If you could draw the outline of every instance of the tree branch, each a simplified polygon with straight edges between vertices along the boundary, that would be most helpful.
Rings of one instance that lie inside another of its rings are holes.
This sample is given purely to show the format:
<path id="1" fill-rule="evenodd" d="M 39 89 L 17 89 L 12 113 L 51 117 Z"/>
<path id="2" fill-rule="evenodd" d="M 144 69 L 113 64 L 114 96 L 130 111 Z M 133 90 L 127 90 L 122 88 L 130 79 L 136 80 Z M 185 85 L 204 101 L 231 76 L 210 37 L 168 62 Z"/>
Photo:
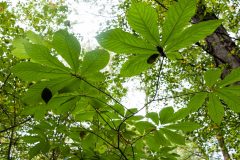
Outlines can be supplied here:
<path id="1" fill-rule="evenodd" d="M 165 5 L 160 2 L 158 1 L 160 0 L 154 0 L 156 3 L 166 10 L 168 10 L 168 9 Z"/>
<path id="2" fill-rule="evenodd" d="M 7 128 L 0 131 L 0 133 L 2 133 L 17 127 L 31 120 L 31 117 L 25 120 L 24 121 L 12 126 Z"/>
<path id="3" fill-rule="evenodd" d="M 73 76 L 79 79 L 80 80 L 81 80 L 86 83 L 90 86 L 94 88 L 107 96 L 115 102 L 120 105 L 126 109 L 128 109 L 116 99 L 114 97 L 102 90 L 90 83 L 88 81 L 77 75 L 73 74 Z M 131 113 L 132 113 L 130 110 L 128 111 Z"/>
<path id="4" fill-rule="evenodd" d="M 4 81 L 2 86 L 0 88 L 1 89 L 6 85 L 7 81 L 11 75 L 11 73 L 9 73 Z"/>

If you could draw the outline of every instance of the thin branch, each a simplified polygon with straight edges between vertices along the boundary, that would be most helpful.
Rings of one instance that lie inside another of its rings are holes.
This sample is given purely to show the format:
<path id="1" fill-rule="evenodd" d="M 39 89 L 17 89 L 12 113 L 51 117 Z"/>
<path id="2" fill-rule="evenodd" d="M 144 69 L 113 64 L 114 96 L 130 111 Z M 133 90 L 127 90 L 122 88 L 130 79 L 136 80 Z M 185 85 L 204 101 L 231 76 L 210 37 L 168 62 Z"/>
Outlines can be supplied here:
<path id="1" fill-rule="evenodd" d="M 0 133 L 2 133 L 17 127 L 31 120 L 31 117 L 25 120 L 24 121 L 12 126 L 7 128 L 0 131 Z"/>
<path id="2" fill-rule="evenodd" d="M 9 160 L 13 159 L 11 157 L 11 152 L 13 145 L 14 132 L 14 128 L 11 129 L 9 144 L 8 146 L 7 159 Z M 15 119 L 15 118 L 14 117 L 14 119 Z"/>
<path id="3" fill-rule="evenodd" d="M 133 145 L 131 143 L 132 153 L 133 160 L 135 160 L 135 154 Z"/>
<path id="4" fill-rule="evenodd" d="M 1 89 L 6 85 L 7 81 L 11 75 L 11 73 L 9 73 L 4 81 L 2 86 L 0 88 Z"/>
<path id="5" fill-rule="evenodd" d="M 0 104 L 1 109 L 3 112 L 8 118 L 9 120 L 10 118 L 9 113 L 8 113 L 2 104 Z"/>
<path id="6" fill-rule="evenodd" d="M 136 112 L 135 112 L 124 118 L 122 122 L 119 124 L 118 129 L 118 148 L 120 148 L 120 138 L 121 140 L 120 134 L 120 130 L 122 125 L 125 121 L 139 112 L 155 100 L 156 96 L 158 92 L 157 91 L 159 87 L 160 75 L 162 70 L 164 57 L 163 57 L 161 61 L 161 63 L 159 69 L 157 81 L 156 90 L 155 94 L 152 100 L 146 104 Z"/>
<path id="7" fill-rule="evenodd" d="M 157 131 L 154 129 L 152 130 L 151 130 L 147 133 L 141 136 L 140 136 L 135 140 L 130 144 L 132 145 L 138 141 L 139 140 L 143 138 L 148 135 L 154 131 Z"/>
<path id="8" fill-rule="evenodd" d="M 94 132 L 93 132 L 89 130 L 84 128 L 85 130 L 85 131 L 89 132 L 93 134 L 104 141 L 105 142 L 111 146 L 116 149 L 119 149 L 117 147 L 112 144 L 102 137 Z"/>
<path id="9" fill-rule="evenodd" d="M 86 83 L 90 86 L 94 88 L 104 94 L 110 98 L 118 104 L 125 108 L 126 110 L 127 108 L 116 99 L 114 97 L 102 90 L 90 83 L 81 77 L 77 75 L 73 74 L 73 76 L 79 79 L 80 80 L 81 80 Z M 130 110 L 128 111 L 131 113 L 132 113 Z"/>
<path id="10" fill-rule="evenodd" d="M 156 3 L 166 10 L 168 10 L 168 8 L 163 4 L 157 0 L 154 0 Z"/>
<path id="11" fill-rule="evenodd" d="M 91 131 L 84 128 L 85 130 L 93 134 L 98 137 L 111 146 L 116 149 L 120 151 L 121 155 L 127 160 L 129 159 L 126 157 L 124 153 L 120 148 L 121 147 L 117 147 L 112 144 L 105 139 L 99 135 Z"/>
<path id="12" fill-rule="evenodd" d="M 121 156 L 116 153 L 113 151 L 111 151 L 112 153 L 116 155 L 121 159 Z"/>
<path id="13" fill-rule="evenodd" d="M 142 110 L 154 101 L 155 101 L 156 95 L 157 95 L 157 91 L 156 91 L 155 94 L 152 100 L 148 102 L 141 108 L 137 111 L 124 118 L 124 120 L 120 123 L 118 128 L 119 128 L 120 131 L 121 126 L 125 121 L 141 111 Z M 158 90 L 160 77 L 161 69 L 162 71 L 164 57 L 163 56 L 159 70 L 159 75 L 157 79 L 157 82 L 156 89 L 157 90 Z"/>
<path id="14" fill-rule="evenodd" d="M 194 155 L 193 151 L 188 157 L 184 158 L 184 160 L 188 160 L 190 158 Z"/>
<path id="15" fill-rule="evenodd" d="M 107 114 L 105 114 L 103 115 L 107 116 L 112 123 L 115 128 L 114 127 L 115 132 L 117 128 L 111 117 Z"/>
<path id="16" fill-rule="evenodd" d="M 113 130 L 116 131 L 116 129 L 111 126 L 105 119 L 97 109 L 93 106 L 92 106 L 94 109 L 105 123 Z"/>
<path id="17" fill-rule="evenodd" d="M 119 148 L 118 149 L 123 157 L 127 160 L 129 159 L 125 156 L 125 155 L 123 151 Z"/>
<path id="18" fill-rule="evenodd" d="M 124 117 L 124 115 L 122 114 L 112 106 L 105 102 L 100 99 L 98 99 L 98 98 L 86 95 L 79 95 L 82 96 L 89 98 L 95 99 L 104 104 L 108 106 L 116 112 L 121 116 Z"/>
<path id="19" fill-rule="evenodd" d="M 160 82 L 161 72 L 162 71 L 164 56 L 161 61 L 159 60 L 160 65 L 157 78 L 157 80 L 156 84 L 157 82 L 155 92 L 153 99 L 153 101 L 156 97 L 158 93 L 159 86 Z"/>

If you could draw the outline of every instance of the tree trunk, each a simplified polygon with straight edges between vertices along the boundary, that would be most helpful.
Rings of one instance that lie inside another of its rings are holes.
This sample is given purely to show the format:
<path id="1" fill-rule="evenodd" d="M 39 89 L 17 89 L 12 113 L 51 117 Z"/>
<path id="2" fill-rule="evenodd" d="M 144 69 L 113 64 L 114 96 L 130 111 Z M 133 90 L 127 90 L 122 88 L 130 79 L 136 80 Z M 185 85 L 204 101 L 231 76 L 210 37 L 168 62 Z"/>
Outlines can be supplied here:
<path id="1" fill-rule="evenodd" d="M 207 52 L 213 57 L 218 67 L 221 64 L 227 64 L 227 68 L 225 69 L 231 69 L 236 68 L 240 66 L 240 51 L 239 49 L 229 35 L 223 25 L 221 25 L 216 29 L 214 33 L 209 36 L 208 35 L 205 39 L 207 43 Z M 204 14 L 206 9 L 204 5 L 200 3 L 196 14 L 192 19 L 192 23 L 197 23 L 203 21 L 211 20 L 215 20 L 219 18 L 213 13 L 208 13 Z M 227 75 L 227 73 L 226 72 L 223 76 L 223 77 Z"/>
<path id="2" fill-rule="evenodd" d="M 223 78 L 228 74 L 231 69 L 236 68 L 240 66 L 240 51 L 239 49 L 229 35 L 223 25 L 222 25 L 217 28 L 215 32 L 209 36 L 205 38 L 207 45 L 204 49 L 213 57 L 216 63 L 216 67 L 222 64 L 226 65 L 225 69 L 222 74 L 222 78 Z M 196 14 L 192 19 L 192 23 L 197 23 L 203 21 L 211 20 L 215 20 L 219 18 L 213 13 L 206 13 L 205 15 L 206 8 L 202 1 L 200 0 L 198 7 L 197 13 Z M 218 143 L 221 149 L 222 154 L 224 158 L 224 160 L 228 160 L 231 159 L 224 139 L 224 135 L 221 128 L 219 128 L 216 136 L 218 141 Z"/>
<path id="3" fill-rule="evenodd" d="M 222 131 L 221 132 L 221 128 L 219 128 L 218 131 L 217 135 L 216 136 L 216 137 L 218 141 L 219 147 L 220 145 L 221 150 L 224 160 L 230 160 L 231 159 L 227 148 L 225 144 L 225 143 Z"/>

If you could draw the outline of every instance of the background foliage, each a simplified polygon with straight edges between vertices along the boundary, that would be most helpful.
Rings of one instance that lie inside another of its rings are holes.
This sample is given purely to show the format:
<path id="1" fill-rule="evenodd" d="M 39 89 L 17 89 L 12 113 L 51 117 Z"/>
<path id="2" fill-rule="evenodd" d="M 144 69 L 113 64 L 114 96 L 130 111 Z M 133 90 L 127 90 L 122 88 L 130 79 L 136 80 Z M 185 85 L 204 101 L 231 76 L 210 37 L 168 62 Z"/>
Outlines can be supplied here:
<path id="1" fill-rule="evenodd" d="M 29 1 L 24 4 L 20 3 L 13 9 L 10 3 L 0 2 L 1 28 L 1 78 L 0 105 L 1 109 L 0 142 L 1 159 L 150 159 L 239 159 L 239 88 L 237 81 L 240 81 L 239 72 L 239 29 L 239 3 L 227 1 L 194 1 L 180 0 L 179 2 L 158 0 L 149 2 L 125 1 L 119 5 L 121 15 L 113 24 L 114 28 L 110 26 L 96 37 L 101 47 L 89 51 L 85 50 L 74 35 L 67 30 L 72 27 L 67 19 L 68 6 L 62 1 L 55 3 L 44 0 L 40 2 Z M 125 91 L 121 84 L 130 77 L 140 77 L 142 85 L 146 94 L 146 104 L 129 109 L 121 103 L 121 99 L 124 95 Z M 145 115 L 137 114 L 143 109 L 147 110 Z M 214 47 L 227 49 L 221 52 Z M 223 58 L 227 53 L 228 57 Z"/>

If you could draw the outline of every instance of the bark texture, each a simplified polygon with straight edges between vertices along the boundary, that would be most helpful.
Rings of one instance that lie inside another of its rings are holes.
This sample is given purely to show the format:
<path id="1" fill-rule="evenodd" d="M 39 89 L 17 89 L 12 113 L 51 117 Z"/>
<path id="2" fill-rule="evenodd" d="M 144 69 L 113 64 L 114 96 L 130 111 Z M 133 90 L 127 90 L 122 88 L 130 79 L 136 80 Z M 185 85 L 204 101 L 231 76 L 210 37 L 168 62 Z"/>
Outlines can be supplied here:
<path id="1" fill-rule="evenodd" d="M 213 57 L 216 63 L 216 67 L 222 64 L 226 65 L 225 69 L 222 74 L 222 78 L 223 78 L 229 73 L 231 69 L 236 68 L 240 66 L 240 51 L 239 49 L 231 38 L 226 30 L 223 25 L 222 25 L 217 28 L 215 32 L 209 36 L 205 38 L 206 44 L 207 44 L 205 48 L 204 48 L 207 52 L 209 54 Z M 202 21 L 213 20 L 215 20 L 219 18 L 213 13 L 206 13 L 206 8 L 204 4 L 200 0 L 198 7 L 197 13 L 196 14 L 192 19 L 192 23 L 198 23 Z M 221 128 L 219 127 L 217 135 L 216 135 L 224 160 L 229 160 L 231 159 L 224 137 L 224 135 Z"/>
<path id="2" fill-rule="evenodd" d="M 217 66 L 221 64 L 226 64 L 228 69 L 231 69 L 236 68 L 240 66 L 240 51 L 239 49 L 229 35 L 225 28 L 221 25 L 216 29 L 214 33 L 209 36 L 205 38 L 207 44 L 206 48 L 209 54 L 214 57 L 214 59 L 216 62 Z M 206 7 L 202 4 L 200 4 L 197 11 L 196 15 L 192 18 L 192 23 L 198 23 L 202 21 L 213 20 L 215 20 L 219 18 L 213 13 L 205 13 Z"/>

